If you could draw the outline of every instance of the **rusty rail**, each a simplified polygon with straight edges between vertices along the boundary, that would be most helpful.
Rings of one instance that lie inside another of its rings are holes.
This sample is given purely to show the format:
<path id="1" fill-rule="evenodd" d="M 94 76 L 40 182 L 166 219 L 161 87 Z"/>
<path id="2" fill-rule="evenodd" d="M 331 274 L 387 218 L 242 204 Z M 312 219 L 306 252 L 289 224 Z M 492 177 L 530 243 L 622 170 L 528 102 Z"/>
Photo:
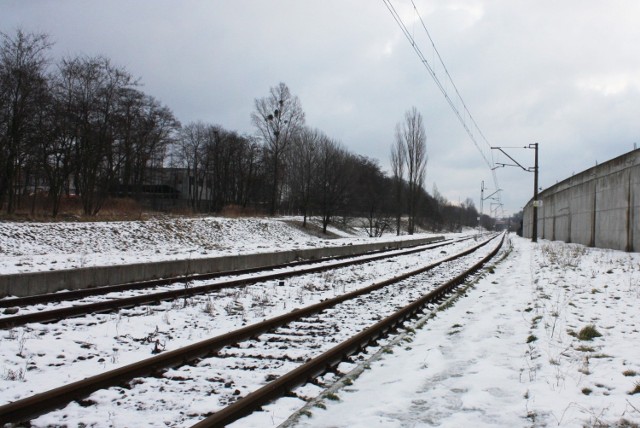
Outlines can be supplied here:
<path id="1" fill-rule="evenodd" d="M 158 279 L 103 286 L 91 287 L 75 290 L 41 294 L 9 299 L 0 299 L 0 308 L 23 306 L 81 299 L 85 297 L 101 295 L 110 293 L 156 287 L 182 282 L 208 280 L 226 276 L 248 274 L 262 271 L 299 266 L 320 262 L 338 260 L 382 253 L 399 250 L 401 248 L 389 247 L 376 250 L 348 255 L 329 256 L 318 259 L 308 259 L 273 265 L 223 271 L 201 274 L 194 274 L 177 276 Z M 436 243 L 432 248 L 436 248 L 443 245 L 449 245 L 450 241 L 459 242 L 473 238 L 469 237 L 462 238 L 455 241 L 437 235 L 431 242 L 404 247 L 410 249 Z"/>
<path id="2" fill-rule="evenodd" d="M 407 320 L 413 317 L 428 304 L 436 302 L 462 282 L 470 275 L 478 270 L 499 251 L 504 240 L 504 234 L 499 245 L 488 255 L 478 262 L 468 270 L 443 284 L 436 289 L 358 334 L 299 367 L 262 387 L 194 425 L 192 428 L 207 428 L 222 427 L 235 421 L 251 413 L 266 403 L 282 396 L 296 387 L 336 366 L 346 358 L 385 334 L 396 329 Z"/>
<path id="3" fill-rule="evenodd" d="M 137 377 L 146 376 L 167 368 L 180 366 L 214 353 L 225 346 L 249 339 L 277 327 L 282 326 L 303 317 L 312 315 L 344 301 L 354 298 L 435 268 L 441 264 L 469 254 L 486 245 L 496 237 L 489 239 L 462 252 L 435 262 L 421 268 L 349 293 L 275 317 L 271 319 L 171 351 L 94 376 L 0 406 L 0 423 L 20 423 L 34 418 L 88 395 L 97 390 L 125 383 Z M 281 395 L 287 385 L 300 385 L 304 376 L 299 373 L 316 372 L 322 365 L 324 370 L 340 361 L 344 354 L 344 349 L 351 350 L 362 346 L 401 321 L 392 321 L 389 317 L 364 331 L 376 334 L 370 339 L 364 340 L 364 332 L 339 347 L 340 352 L 332 350 L 314 359 L 294 371 L 295 375 L 286 375 L 258 390 L 238 402 L 249 403 L 216 413 L 211 417 L 240 418 L 249 408 L 254 409 L 258 402 L 263 403 Z M 419 300 L 422 304 L 413 303 L 398 313 L 406 314 L 394 317 L 404 320 L 434 298 L 426 296 L 441 296 L 472 272 L 468 271 Z M 214 422 L 218 419 L 212 419 L 214 424 L 201 426 L 218 426 L 229 422 Z M 477 269 L 491 257 L 487 257 L 477 264 Z M 209 417 L 200 423 L 210 424 Z M 274 391 L 266 395 L 264 389 Z M 492 252 L 491 256 L 499 250 L 499 246 Z M 245 401 L 250 396 L 259 397 Z M 306 365 L 315 361 L 311 367 Z"/>
<path id="4" fill-rule="evenodd" d="M 341 267 L 369 262 L 387 258 L 419 252 L 441 247 L 451 243 L 447 241 L 424 248 L 414 248 L 406 250 L 397 251 L 393 254 L 388 254 L 389 250 L 378 250 L 383 254 L 374 255 L 365 259 L 352 260 L 321 266 L 311 267 L 290 272 L 281 272 L 262 275 L 258 277 L 239 279 L 193 287 L 187 287 L 178 289 L 92 303 L 76 305 L 64 308 L 40 311 L 22 315 L 11 316 L 0 318 L 0 329 L 12 328 L 34 322 L 48 322 L 95 313 L 110 312 L 119 309 L 133 307 L 144 304 L 150 304 L 202 294 L 221 289 L 248 285 L 263 281 L 287 278 L 298 275 L 321 272 Z M 272 270 L 319 262 L 317 259 L 313 261 L 303 261 L 275 266 L 265 269 L 249 269 L 242 271 L 227 272 L 226 275 L 237 275 L 255 272 L 262 270 Z M 125 287 L 132 285 L 136 288 L 145 288 L 149 282 L 137 284 L 126 284 L 119 286 L 100 287 L 102 288 Z M 209 274 L 205 275 L 196 275 L 196 279 L 209 279 L 224 275 L 222 274 Z M 325 259 L 321 261 L 341 260 L 347 258 L 362 257 L 358 256 L 340 256 Z M 51 294 L 53 301 L 58 301 L 56 295 L 70 293 L 74 294 L 86 290 L 80 290 L 69 292 Z M 178 279 L 152 281 L 160 283 L 165 281 L 176 282 Z M 24 299 L 32 299 L 40 296 L 32 296 Z M 182 277 L 182 281 L 192 279 Z M 15 301 L 19 299 L 12 299 L 8 301 Z"/>

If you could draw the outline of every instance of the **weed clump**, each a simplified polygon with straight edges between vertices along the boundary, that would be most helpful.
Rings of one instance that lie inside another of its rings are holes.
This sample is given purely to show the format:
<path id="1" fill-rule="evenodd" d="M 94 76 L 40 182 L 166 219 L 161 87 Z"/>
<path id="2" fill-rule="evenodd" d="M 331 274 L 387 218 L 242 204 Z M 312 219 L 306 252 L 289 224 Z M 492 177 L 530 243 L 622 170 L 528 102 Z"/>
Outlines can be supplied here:
<path id="1" fill-rule="evenodd" d="M 309 418 L 313 417 L 312 416 L 312 413 L 310 411 L 306 410 L 302 410 L 300 411 L 301 415 L 308 417 Z"/>
<path id="2" fill-rule="evenodd" d="M 593 338 L 600 337 L 602 336 L 593 325 L 587 325 L 580 330 L 577 336 L 578 339 L 584 341 L 589 341 L 593 339 Z"/>
<path id="3" fill-rule="evenodd" d="M 574 349 L 578 350 L 576 351 L 585 352 L 594 352 L 595 350 L 594 348 L 587 346 L 582 345 Z"/>
<path id="4" fill-rule="evenodd" d="M 327 400 L 328 399 L 334 401 L 339 401 L 339 397 L 334 393 L 331 392 L 326 395 Z"/>
<path id="5" fill-rule="evenodd" d="M 537 337 L 534 335 L 530 335 L 527 339 L 526 343 L 531 343 L 537 340 Z"/>
<path id="6" fill-rule="evenodd" d="M 25 379 L 25 371 L 22 369 L 18 369 L 14 370 L 8 369 L 3 377 L 5 380 L 10 381 L 24 381 Z"/>

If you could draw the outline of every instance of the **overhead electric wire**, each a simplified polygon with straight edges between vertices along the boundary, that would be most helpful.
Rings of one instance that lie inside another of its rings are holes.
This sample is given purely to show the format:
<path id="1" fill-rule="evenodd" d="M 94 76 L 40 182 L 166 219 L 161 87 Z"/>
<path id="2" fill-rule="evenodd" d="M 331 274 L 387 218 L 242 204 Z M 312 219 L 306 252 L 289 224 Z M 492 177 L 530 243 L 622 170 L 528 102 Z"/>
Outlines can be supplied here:
<path id="1" fill-rule="evenodd" d="M 456 106 L 442 83 L 438 77 L 433 67 L 426 58 L 415 40 L 413 36 L 404 23 L 398 12 L 391 2 L 391 0 L 382 0 L 387 8 L 425 67 L 457 117 L 470 138 L 480 153 L 483 159 L 492 172 L 492 176 L 496 190 L 500 189 L 495 169 L 495 163 L 491 154 L 491 162 L 488 158 L 478 142 L 474 133 L 470 128 L 460 111 Z M 410 0 L 414 10 L 419 19 L 422 27 L 425 32 L 438 59 L 444 70 L 449 81 L 455 90 L 455 94 L 478 134 L 490 150 L 491 145 L 480 129 L 466 105 L 445 64 L 413 0 Z M 498 198 L 500 201 L 500 196 L 498 192 Z"/>
<path id="2" fill-rule="evenodd" d="M 464 109 L 473 123 L 479 134 L 490 149 L 491 145 L 486 138 L 477 124 L 471 113 L 467 107 L 459 91 L 448 70 L 432 38 L 430 33 L 427 28 L 425 23 L 413 0 L 410 0 L 416 15 L 419 19 L 422 27 L 426 34 L 436 55 L 457 95 Z M 493 158 L 492 163 L 493 165 Z"/>

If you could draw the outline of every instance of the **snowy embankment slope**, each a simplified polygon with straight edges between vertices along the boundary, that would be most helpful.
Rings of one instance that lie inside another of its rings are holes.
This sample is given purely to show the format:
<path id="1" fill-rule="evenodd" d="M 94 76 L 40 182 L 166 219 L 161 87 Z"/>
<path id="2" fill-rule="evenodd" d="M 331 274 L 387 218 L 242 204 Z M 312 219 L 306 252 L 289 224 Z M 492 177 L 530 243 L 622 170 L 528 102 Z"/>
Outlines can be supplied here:
<path id="1" fill-rule="evenodd" d="M 401 427 L 412 426 L 479 427 L 560 426 L 564 427 L 603 426 L 636 427 L 640 424 L 640 275 L 640 255 L 553 242 L 534 244 L 512 235 L 513 248 L 509 256 L 496 267 L 494 273 L 487 275 L 467 290 L 466 296 L 449 309 L 435 313 L 435 317 L 408 335 L 408 339 L 370 366 L 357 380 L 317 406 L 310 409 L 311 417 L 302 415 L 294 427 Z M 586 326 L 592 326 L 602 335 L 589 340 L 580 337 L 580 333 Z"/>
<path id="2" fill-rule="evenodd" d="M 221 256 L 275 251 L 352 243 L 369 242 L 374 239 L 393 240 L 395 236 L 389 235 L 382 238 L 366 238 L 363 232 L 352 236 L 331 227 L 332 235 L 337 239 L 326 239 L 312 235 L 292 225 L 292 218 L 269 219 L 249 218 L 230 219 L 217 217 L 196 218 L 159 218 L 146 221 L 42 223 L 28 222 L 0 222 L 0 274 L 6 274 L 120 264 Z"/>

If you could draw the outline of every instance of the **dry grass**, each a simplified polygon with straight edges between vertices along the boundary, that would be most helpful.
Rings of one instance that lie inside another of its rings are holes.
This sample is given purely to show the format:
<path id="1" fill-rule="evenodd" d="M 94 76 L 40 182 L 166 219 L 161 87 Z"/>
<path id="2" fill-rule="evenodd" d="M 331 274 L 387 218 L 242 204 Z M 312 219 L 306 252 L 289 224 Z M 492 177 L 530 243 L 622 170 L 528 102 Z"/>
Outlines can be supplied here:
<path id="1" fill-rule="evenodd" d="M 199 216 L 189 206 L 180 205 L 164 211 L 150 209 L 143 204 L 130 198 L 108 198 L 96 216 L 84 215 L 80 198 L 74 196 L 62 198 L 58 215 L 54 218 L 51 213 L 52 209 L 51 201 L 46 196 L 38 195 L 35 200 L 32 196 L 20 198 L 14 213 L 10 214 L 0 210 L 0 221 L 35 221 L 39 222 L 90 221 L 111 221 L 144 220 L 154 216 L 163 215 L 173 215 L 185 217 Z M 246 210 L 232 207 L 222 214 L 228 217 L 250 217 L 259 214 L 254 210 Z"/>
<path id="2" fill-rule="evenodd" d="M 584 327 L 580 330 L 580 331 L 577 336 L 578 339 L 584 341 L 589 341 L 597 337 L 601 337 L 602 336 L 593 325 L 589 325 Z"/>
<path id="3" fill-rule="evenodd" d="M 34 201 L 33 197 L 24 197 L 19 200 L 16 210 L 13 214 L 6 214 L 6 212 L 0 212 L 0 220 L 11 221 L 36 221 L 40 222 L 55 221 L 102 221 L 125 220 L 139 220 L 146 214 L 141 204 L 129 198 L 108 198 L 101 209 L 96 216 L 88 216 L 83 214 L 82 201 L 77 197 L 63 197 L 60 204 L 59 212 L 56 218 L 52 218 L 52 206 L 51 202 L 47 197 L 41 196 L 36 196 Z"/>
<path id="4" fill-rule="evenodd" d="M 263 212 L 252 207 L 244 207 L 237 205 L 230 204 L 225 206 L 224 206 L 220 213 L 221 216 L 228 218 L 237 218 L 256 217 L 260 217 L 265 214 Z"/>

